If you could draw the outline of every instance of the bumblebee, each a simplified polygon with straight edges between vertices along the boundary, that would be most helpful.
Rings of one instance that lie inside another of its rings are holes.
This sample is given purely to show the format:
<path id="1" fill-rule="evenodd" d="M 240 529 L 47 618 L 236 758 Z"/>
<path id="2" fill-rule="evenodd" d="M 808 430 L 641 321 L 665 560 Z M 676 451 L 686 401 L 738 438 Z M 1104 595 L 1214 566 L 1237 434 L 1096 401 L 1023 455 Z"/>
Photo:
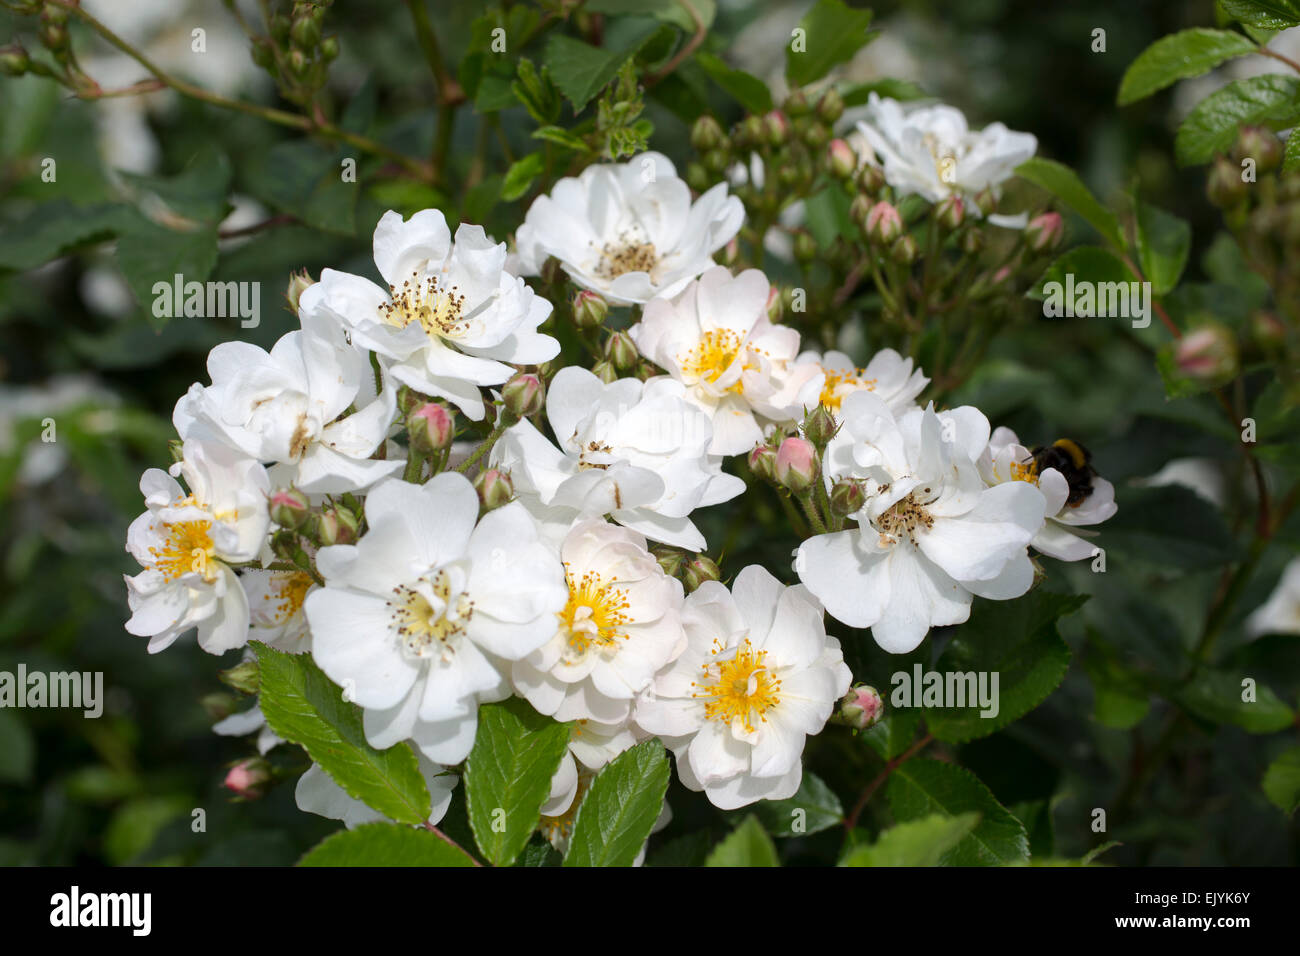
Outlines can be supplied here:
<path id="1" fill-rule="evenodd" d="M 1066 503 L 1071 506 L 1077 506 L 1090 496 L 1093 490 L 1092 479 L 1097 473 L 1091 465 L 1091 453 L 1080 443 L 1070 439 L 1059 439 L 1049 446 L 1036 446 L 1031 452 L 1036 474 L 1051 467 L 1061 473 L 1067 481 L 1069 492 Z"/>

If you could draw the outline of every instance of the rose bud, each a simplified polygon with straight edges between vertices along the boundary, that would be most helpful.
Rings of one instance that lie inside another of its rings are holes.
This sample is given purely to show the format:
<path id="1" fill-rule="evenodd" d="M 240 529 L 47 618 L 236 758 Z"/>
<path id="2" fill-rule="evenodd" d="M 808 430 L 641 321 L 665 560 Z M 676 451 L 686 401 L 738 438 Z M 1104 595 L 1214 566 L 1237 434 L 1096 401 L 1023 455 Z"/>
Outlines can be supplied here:
<path id="1" fill-rule="evenodd" d="M 1060 214 L 1055 212 L 1044 212 L 1032 219 L 1028 224 L 1024 232 L 1024 237 L 1029 247 L 1036 252 L 1048 252 L 1059 246 L 1063 238 L 1063 220 Z"/>
<path id="2" fill-rule="evenodd" d="M 236 794 L 238 798 L 245 800 L 256 799 L 264 795 L 266 788 L 271 779 L 270 765 L 263 759 L 259 757 L 244 760 L 237 763 L 230 768 L 224 781 L 224 786 Z"/>
<path id="3" fill-rule="evenodd" d="M 865 220 L 865 229 L 868 239 L 874 244 L 885 246 L 894 243 L 902 233 L 903 225 L 899 212 L 893 205 L 885 201 L 879 201 L 870 208 Z"/>
<path id="4" fill-rule="evenodd" d="M 831 509 L 836 515 L 847 516 L 857 513 L 865 503 L 865 493 L 860 482 L 849 479 L 842 479 L 833 485 L 830 494 L 830 501 Z"/>
<path id="5" fill-rule="evenodd" d="M 270 517 L 273 522 L 282 528 L 296 530 L 304 526 L 310 516 L 311 506 L 307 495 L 295 488 L 278 490 L 269 496 L 268 503 Z"/>
<path id="6" fill-rule="evenodd" d="M 599 295 L 588 290 L 581 290 L 574 295 L 572 302 L 572 308 L 575 326 L 581 329 L 596 328 L 603 324 L 608 314 L 609 307 L 607 302 Z"/>
<path id="7" fill-rule="evenodd" d="M 510 502 L 514 496 L 513 484 L 508 474 L 493 468 L 479 473 L 475 478 L 473 483 L 484 512 L 492 511 Z"/>
<path id="8" fill-rule="evenodd" d="M 445 406 L 436 402 L 430 402 L 414 408 L 407 416 L 405 422 L 411 447 L 425 456 L 449 447 L 454 437 L 455 427 L 453 413 Z"/>
<path id="9" fill-rule="evenodd" d="M 716 563 L 705 555 L 700 554 L 692 557 L 686 562 L 682 578 L 685 588 L 688 593 L 695 591 L 703 583 L 707 581 L 717 581 L 721 579 L 721 572 Z"/>
<path id="10" fill-rule="evenodd" d="M 516 375 L 503 385 L 501 391 L 503 403 L 507 412 L 517 420 L 535 415 L 543 409 L 545 398 L 544 387 L 538 375 L 528 373 L 521 373 Z"/>
<path id="11" fill-rule="evenodd" d="M 804 438 L 792 437 L 785 439 L 778 448 L 773 467 L 776 481 L 796 494 L 804 492 L 817 480 L 819 469 L 816 450 L 812 443 Z"/>
<path id="12" fill-rule="evenodd" d="M 841 716 L 844 722 L 858 730 L 865 730 L 878 722 L 883 714 L 883 701 L 876 689 L 867 684 L 853 686 L 841 701 Z"/>

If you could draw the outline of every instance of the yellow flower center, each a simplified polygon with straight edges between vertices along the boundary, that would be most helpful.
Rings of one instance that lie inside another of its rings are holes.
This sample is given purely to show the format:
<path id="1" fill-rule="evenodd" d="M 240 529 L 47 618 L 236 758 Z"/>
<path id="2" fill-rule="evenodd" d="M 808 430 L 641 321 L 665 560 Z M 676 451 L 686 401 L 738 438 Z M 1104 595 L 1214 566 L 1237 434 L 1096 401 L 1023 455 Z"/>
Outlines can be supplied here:
<path id="1" fill-rule="evenodd" d="M 832 410 L 840 410 L 844 397 L 851 392 L 861 389 L 874 391 L 877 380 L 865 378 L 865 370 L 860 368 L 849 370 L 839 370 L 822 368 L 825 374 L 825 383 L 820 398 L 820 404 Z"/>
<path id="2" fill-rule="evenodd" d="M 568 808 L 559 816 L 541 816 L 538 825 L 539 830 L 552 846 L 558 849 L 567 845 L 579 807 L 594 777 L 593 773 L 580 771 L 574 797 Z"/>
<path id="3" fill-rule="evenodd" d="M 314 582 L 308 573 L 299 571 L 291 572 L 274 572 L 268 600 L 272 602 L 274 623 L 281 624 L 286 623 L 301 611 L 305 597 Z"/>
<path id="4" fill-rule="evenodd" d="M 717 329 L 704 332 L 696 347 L 681 355 L 678 360 L 684 374 L 709 383 L 716 382 L 733 364 L 742 347 L 742 339 L 737 333 L 726 329 Z"/>
<path id="5" fill-rule="evenodd" d="M 1037 462 L 1031 458 L 1031 459 L 1024 463 L 1012 461 L 1010 464 L 1010 469 L 1011 479 L 1028 482 L 1035 485 L 1039 484 L 1039 479 Z"/>
<path id="6" fill-rule="evenodd" d="M 390 286 L 390 302 L 383 304 L 380 308 L 384 321 L 401 329 L 417 321 L 429 336 L 434 337 L 454 335 L 463 317 L 464 297 L 458 293 L 458 287 L 453 286 L 446 290 L 440 287 L 437 277 L 429 276 L 421 278 L 418 274 L 403 282 L 401 288 Z"/>
<path id="7" fill-rule="evenodd" d="M 154 567 L 161 572 L 167 580 L 174 580 L 189 572 L 199 573 L 206 581 L 213 581 L 216 575 L 210 561 L 215 549 L 210 534 L 211 522 L 206 520 L 165 523 L 165 540 L 161 548 L 149 548 L 154 560 Z"/>
<path id="8" fill-rule="evenodd" d="M 607 280 L 611 280 L 626 273 L 641 272 L 652 274 L 659 262 L 659 257 L 653 243 L 636 241 L 622 236 L 619 242 L 607 243 L 602 247 L 600 258 L 595 271 L 598 276 Z"/>
<path id="9" fill-rule="evenodd" d="M 408 652 L 419 659 L 437 652 L 446 655 L 453 653 L 452 640 L 464 633 L 465 624 L 472 618 L 474 603 L 462 592 L 453 594 L 450 576 L 446 570 L 438 569 L 432 580 L 433 602 L 419 590 L 404 585 L 393 589 L 394 599 L 386 602 L 392 616 L 392 626 Z"/>
<path id="10" fill-rule="evenodd" d="M 755 717 L 760 722 L 766 722 L 766 712 L 779 705 L 780 681 L 765 661 L 767 651 L 756 651 L 746 637 L 728 660 L 718 658 L 726 649 L 715 640 L 712 660 L 702 665 L 702 679 L 691 684 L 697 689 L 692 696 L 705 701 L 705 718 L 732 724 L 739 721 L 747 734 L 754 731 Z"/>
<path id="11" fill-rule="evenodd" d="M 918 530 L 927 530 L 933 526 L 934 520 L 925 507 L 929 500 L 923 501 L 918 496 L 918 491 L 914 491 L 896 503 L 874 520 L 874 526 L 880 535 L 878 543 L 882 547 L 887 547 L 897 543 L 899 539 L 905 536 L 912 544 L 916 544 L 916 534 Z M 919 490 L 920 494 L 928 497 L 931 489 L 927 487 Z"/>
<path id="12" fill-rule="evenodd" d="M 569 598 L 564 609 L 557 613 L 562 633 L 567 635 L 568 655 L 578 659 L 594 646 L 605 649 L 628 637 L 622 628 L 635 621 L 626 613 L 629 603 L 625 590 L 615 586 L 616 578 L 606 584 L 598 573 L 590 570 L 575 581 L 566 563 L 566 578 L 569 588 Z"/>

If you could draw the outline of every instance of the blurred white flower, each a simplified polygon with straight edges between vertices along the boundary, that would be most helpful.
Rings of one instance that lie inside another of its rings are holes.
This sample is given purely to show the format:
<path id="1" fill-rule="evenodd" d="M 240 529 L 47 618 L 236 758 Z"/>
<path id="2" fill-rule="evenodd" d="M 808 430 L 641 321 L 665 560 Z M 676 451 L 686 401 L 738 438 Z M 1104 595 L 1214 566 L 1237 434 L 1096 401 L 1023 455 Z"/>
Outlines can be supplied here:
<path id="1" fill-rule="evenodd" d="M 761 418 L 785 424 L 802 418 L 807 409 L 815 406 L 823 384 L 819 369 L 811 364 L 796 365 L 800 336 L 792 327 L 771 324 L 765 311 L 771 286 L 764 273 L 752 268 L 735 277 L 719 265 L 704 272 L 698 280 L 687 285 L 675 298 L 657 297 L 646 305 L 640 321 L 628 331 L 641 354 L 661 367 L 686 387 L 685 398 L 710 416 L 714 432 L 708 451 L 718 456 L 746 453 L 762 439 Z"/>
<path id="2" fill-rule="evenodd" d="M 561 368 L 552 381 L 546 397 L 547 417 L 561 447 L 556 448 L 526 419 L 507 430 L 491 451 L 492 465 L 509 471 L 520 499 L 544 519 L 559 521 L 566 529 L 576 517 L 608 514 L 617 522 L 658 541 L 697 551 L 704 549 L 706 541 L 689 517 L 695 508 L 720 503 L 744 492 L 744 481 L 721 471 L 719 460 L 707 453 L 714 434 L 708 416 L 686 400 L 684 385 L 664 376 L 649 380 L 621 379 L 607 385 L 585 368 Z"/>
<path id="3" fill-rule="evenodd" d="M 1265 603 L 1255 610 L 1245 622 L 1248 633 L 1256 636 L 1270 633 L 1285 634 L 1300 634 L 1300 558 L 1294 558 L 1286 565 L 1276 587 Z"/>
<path id="4" fill-rule="evenodd" d="M 796 359 L 797 364 L 811 363 L 821 370 L 825 378 L 818 402 L 835 412 L 839 411 L 846 396 L 860 390 L 871 392 L 881 399 L 896 415 L 914 406 L 916 398 L 930 381 L 919 368 L 914 369 L 913 359 L 904 357 L 894 350 L 886 348 L 873 355 L 865 368 L 856 367 L 849 356 L 843 352 L 831 350 L 821 354 L 814 351 L 803 352 Z"/>
<path id="5" fill-rule="evenodd" d="M 646 152 L 622 164 L 591 164 L 576 178 L 560 179 L 550 194 L 535 199 L 516 233 L 516 247 L 527 274 L 536 275 L 549 256 L 555 256 L 573 281 L 620 304 L 644 303 L 657 295 L 675 295 L 686 283 L 714 264 L 711 256 L 739 232 L 745 209 L 737 198 L 728 195 L 726 183 L 718 183 L 692 203 L 689 187 L 676 174 L 673 164 L 660 153 Z"/>
<path id="6" fill-rule="evenodd" d="M 762 567 L 753 564 L 740 571 L 730 592 L 719 582 L 705 582 L 686 599 L 683 618 L 689 643 L 679 658 L 656 678 L 653 688 L 638 701 L 634 720 L 646 732 L 659 735 L 676 754 L 679 779 L 690 789 L 704 791 L 713 804 L 728 811 L 764 799 L 783 799 L 793 796 L 802 781 L 801 755 L 807 736 L 819 733 L 852 681 L 837 640 L 825 633 L 822 608 L 805 586 L 785 587 Z"/>
<path id="7" fill-rule="evenodd" d="M 349 332 L 352 342 L 381 356 L 392 377 L 415 390 L 454 402 L 470 419 L 480 420 L 486 412 L 479 387 L 502 384 L 516 371 L 508 364 L 539 364 L 558 355 L 559 342 L 535 330 L 551 313 L 551 304 L 535 294 L 525 281 L 505 271 L 506 244 L 492 242 L 478 225 L 460 224 L 454 242 L 442 212 L 427 208 L 406 220 L 391 210 L 380 219 L 374 235 L 374 259 L 388 290 L 362 277 L 327 269 L 299 298 L 302 317 L 330 316 Z"/>

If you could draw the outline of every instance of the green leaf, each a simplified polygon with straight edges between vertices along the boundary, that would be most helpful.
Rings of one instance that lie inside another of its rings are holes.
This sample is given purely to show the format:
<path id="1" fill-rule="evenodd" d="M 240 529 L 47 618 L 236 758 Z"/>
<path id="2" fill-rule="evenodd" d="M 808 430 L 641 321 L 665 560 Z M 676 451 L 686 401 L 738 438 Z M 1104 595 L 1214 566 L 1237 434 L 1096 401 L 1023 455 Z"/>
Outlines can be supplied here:
<path id="1" fill-rule="evenodd" d="M 1289 815 L 1294 813 L 1300 805 L 1300 746 L 1284 752 L 1273 761 L 1267 769 L 1262 782 L 1263 791 L 1271 802 Z"/>
<path id="2" fill-rule="evenodd" d="M 1124 668 L 1120 662 L 1102 646 L 1090 629 L 1088 651 L 1085 660 L 1085 668 L 1094 691 L 1093 717 L 1102 725 L 1113 729 L 1128 730 L 1140 723 L 1150 709 L 1150 692 L 1136 675 Z"/>
<path id="3" fill-rule="evenodd" d="M 1283 172 L 1292 172 L 1300 168 L 1300 125 L 1289 134 L 1285 145 L 1283 167 Z"/>
<path id="4" fill-rule="evenodd" d="M 216 223 L 224 217 L 229 207 L 227 196 L 231 178 L 231 166 L 228 157 L 218 149 L 207 149 L 196 155 L 181 174 L 168 178 L 121 173 L 122 177 L 161 200 L 174 215 L 196 223 Z"/>
<path id="5" fill-rule="evenodd" d="M 1110 840 L 1092 849 L 1083 855 L 1080 859 L 1080 865 L 1089 866 L 1099 857 L 1110 850 L 1121 845 L 1120 841 Z"/>
<path id="6" fill-rule="evenodd" d="M 1127 69 L 1120 86 L 1117 101 L 1121 107 L 1149 96 L 1181 79 L 1197 76 L 1231 58 L 1253 53 L 1258 45 L 1238 32 L 1197 28 L 1182 31 L 1159 39 L 1140 54 Z"/>
<path id="7" fill-rule="evenodd" d="M 546 867 L 557 867 L 562 865 L 562 855 L 552 847 L 548 841 L 539 834 L 534 834 L 517 861 L 516 866 L 535 868 Z"/>
<path id="8" fill-rule="evenodd" d="M 1146 279 L 1151 282 L 1153 295 L 1162 296 L 1175 288 L 1186 265 L 1191 245 L 1191 226 L 1185 221 L 1147 203 L 1139 203 L 1137 211 L 1137 240 L 1142 270 Z"/>
<path id="9" fill-rule="evenodd" d="M 248 171 L 249 188 L 253 195 L 280 210 L 291 214 L 313 228 L 332 233 L 351 236 L 356 234 L 356 207 L 359 196 L 360 175 L 355 182 L 343 181 L 344 161 L 350 159 L 360 162 L 360 157 L 344 148 L 330 153 L 308 140 L 290 140 L 276 144 L 265 154 L 253 160 Z"/>
<path id="10" fill-rule="evenodd" d="M 0 708 L 0 783 L 13 784 L 24 786 L 31 783 L 35 760 L 35 744 L 30 730 L 22 718 L 15 711 L 5 708 Z"/>
<path id="11" fill-rule="evenodd" d="M 1261 734 L 1272 733 L 1287 728 L 1295 719 L 1295 712 L 1268 687 L 1256 681 L 1253 701 L 1242 700 L 1247 691 L 1242 682 L 1253 675 L 1213 671 L 1204 671 L 1176 694 L 1179 704 L 1195 715 L 1214 723 L 1235 725 L 1250 733 Z"/>
<path id="12" fill-rule="evenodd" d="M 0 268 L 24 271 L 34 268 L 84 245 L 109 239 L 118 234 L 129 219 L 139 217 L 129 206 L 108 203 L 77 207 L 63 199 L 38 204 L 24 219 L 0 224 Z"/>
<path id="13" fill-rule="evenodd" d="M 849 212 L 851 201 L 840 184 L 831 184 L 807 199 L 805 203 L 805 212 L 807 227 L 820 248 L 827 249 L 839 236 L 852 241 L 857 233 Z"/>
<path id="14" fill-rule="evenodd" d="M 1285 29 L 1300 24 L 1300 4 L 1293 0 L 1219 0 L 1219 5 L 1227 15 L 1244 23 L 1253 26 L 1273 30 Z"/>
<path id="15" fill-rule="evenodd" d="M 1052 194 L 1081 216 L 1107 240 L 1117 247 L 1123 248 L 1124 244 L 1121 230 L 1116 216 L 1098 201 L 1074 171 L 1061 163 L 1035 156 L 1016 168 L 1016 173 Z"/>
<path id="16" fill-rule="evenodd" d="M 792 797 L 782 800 L 763 800 L 756 803 L 753 808 L 767 832 L 778 838 L 804 836 L 822 831 L 842 823 L 844 816 L 843 808 L 838 797 L 819 777 L 805 770 L 798 790 Z"/>
<path id="17" fill-rule="evenodd" d="M 517 697 L 501 703 L 480 706 L 477 735 L 466 765 L 465 786 L 469 820 L 476 842 L 486 859 L 498 866 L 510 866 L 527 843 L 540 818 L 540 808 L 548 796 L 551 780 L 567 748 L 571 727 L 538 714 Z"/>
<path id="18" fill-rule="evenodd" d="M 920 86 L 912 81 L 889 78 L 881 79 L 855 85 L 844 91 L 842 97 L 846 107 L 860 106 L 868 103 L 872 92 L 883 98 L 890 98 L 900 101 L 907 101 L 926 98 L 930 95 Z"/>
<path id="19" fill-rule="evenodd" d="M 1113 253 L 1106 249 L 1093 246 L 1081 246 L 1073 249 L 1058 258 L 1030 288 L 1026 294 L 1028 298 L 1044 301 L 1059 298 L 1060 309 L 1067 315 L 1065 294 L 1073 287 L 1077 308 L 1083 304 L 1079 297 L 1082 287 L 1079 283 L 1092 283 L 1096 288 L 1108 283 L 1119 283 L 1126 284 L 1138 281 L 1136 275 Z M 1059 292 L 1048 293 L 1047 286 L 1052 283 L 1058 283 L 1061 287 Z M 1095 314 L 1099 306 L 1095 301 L 1091 311 Z M 1073 275 L 1073 283 L 1066 278 Z"/>
<path id="20" fill-rule="evenodd" d="M 1123 489 L 1117 514 L 1101 526 L 1096 544 L 1106 550 L 1109 562 L 1115 563 L 1115 555 L 1121 555 L 1121 561 L 1134 559 L 1168 568 L 1191 570 L 1218 568 L 1236 557 L 1238 549 L 1220 511 L 1186 486 L 1171 485 L 1144 488 L 1128 487 Z"/>
<path id="21" fill-rule="evenodd" d="M 1179 166 L 1207 163 L 1217 154 L 1228 152 L 1236 141 L 1241 124 L 1265 125 L 1275 129 L 1285 128 L 1300 120 L 1300 79 L 1280 74 L 1267 74 L 1234 81 L 1201 101 L 1182 122 L 1175 139 L 1175 152 Z"/>
<path id="22" fill-rule="evenodd" d="M 652 21 L 648 21 L 631 32 L 621 47 L 614 49 L 599 48 L 562 34 L 553 34 L 548 38 L 543 60 L 555 85 L 572 105 L 575 113 L 580 112 L 600 90 L 613 80 L 621 67 L 654 35 L 659 26 Z"/>
<path id="23" fill-rule="evenodd" d="M 890 760 L 906 751 L 913 741 L 920 721 L 920 710 L 911 708 L 894 710 L 886 708 L 884 717 L 876 724 L 861 734 L 861 738 L 867 742 L 882 760 Z"/>
<path id="24" fill-rule="evenodd" d="M 971 674 L 975 679 L 961 682 L 968 706 L 936 709 L 926 706 L 925 717 L 930 732 L 939 740 L 957 743 L 988 736 L 1034 709 L 1060 685 L 1069 666 L 1070 652 L 1057 631 L 1056 621 L 1083 606 L 1088 596 L 1055 594 L 1038 588 L 1016 601 L 978 601 L 967 624 L 961 625 L 932 671 L 955 681 L 954 675 Z M 997 711 L 985 717 L 978 700 L 978 680 L 984 675 L 991 702 L 988 711 Z M 912 686 L 914 705 L 922 689 Z M 993 674 L 999 675 L 997 688 L 992 687 Z M 915 684 L 914 673 L 908 682 Z"/>
<path id="25" fill-rule="evenodd" d="M 508 202 L 519 198 L 526 193 L 537 176 L 542 172 L 544 164 L 543 155 L 539 152 L 532 152 L 514 162 L 508 170 L 502 183 L 500 195 L 502 200 Z"/>
<path id="26" fill-rule="evenodd" d="M 540 139 L 582 153 L 586 153 L 592 151 L 587 143 L 580 137 L 559 126 L 546 126 L 533 131 L 532 138 Z"/>
<path id="27" fill-rule="evenodd" d="M 568 849 L 564 861 L 564 866 L 630 866 L 642 849 L 662 809 L 669 778 L 669 766 L 662 743 L 656 738 L 651 738 L 620 754 L 598 773 L 578 808 Z"/>
<path id="28" fill-rule="evenodd" d="M 980 821 L 973 830 L 940 857 L 944 865 L 1003 865 L 1028 859 L 1028 838 L 1022 823 L 995 799 L 987 787 L 968 771 L 955 765 L 932 760 L 914 760 L 900 765 L 891 776 L 886 788 L 887 799 L 896 819 L 901 822 L 921 819 L 939 812 L 952 817 L 972 812 L 980 815 Z"/>
<path id="29" fill-rule="evenodd" d="M 757 818 L 751 814 L 710 853 L 705 862 L 705 867 L 779 867 L 780 863 L 775 846 Z"/>
<path id="30" fill-rule="evenodd" d="M 787 41 L 786 62 L 786 77 L 792 87 L 802 87 L 822 78 L 835 66 L 852 58 L 857 51 L 874 39 L 876 33 L 868 30 L 873 16 L 871 11 L 852 9 L 841 0 L 819 0 L 800 21 L 796 33 Z"/>
<path id="31" fill-rule="evenodd" d="M 971 812 L 953 816 L 934 814 L 918 819 L 900 823 L 881 833 L 875 843 L 855 848 L 841 860 L 840 865 L 852 867 L 891 866 L 912 866 L 931 867 L 939 865 L 943 857 L 974 830 L 980 819 L 979 813 Z"/>
<path id="32" fill-rule="evenodd" d="M 587 12 L 617 15 L 652 16 L 664 22 L 674 24 L 688 34 L 693 34 L 696 28 L 694 20 L 679 0 L 587 0 L 583 7 Z M 706 29 L 711 26 L 716 15 L 716 3 L 712 0 L 692 0 L 692 5 Z"/>
<path id="33" fill-rule="evenodd" d="M 719 57 L 705 51 L 700 51 L 695 54 L 695 60 L 714 81 L 723 90 L 750 113 L 762 115 L 772 110 L 773 104 L 771 93 L 766 83 L 749 73 L 729 66 Z"/>
<path id="34" fill-rule="evenodd" d="M 344 700 L 342 691 L 322 672 L 309 655 L 291 655 L 252 641 L 260 666 L 260 705 L 269 726 L 278 736 L 304 747 L 311 758 L 347 793 L 398 823 L 423 823 L 429 815 L 430 798 L 415 755 L 405 742 L 381 751 L 371 747 L 365 738 L 360 708 Z"/>
<path id="35" fill-rule="evenodd" d="M 175 231 L 147 221 L 137 216 L 134 224 L 125 230 L 117 242 L 116 253 L 117 262 L 142 309 L 156 329 L 167 323 L 169 317 L 156 315 L 154 305 L 159 296 L 155 292 L 156 284 L 162 282 L 174 290 L 175 276 L 180 275 L 183 283 L 205 282 L 216 265 L 218 254 L 217 228 L 210 224 L 186 231 Z M 185 303 L 172 301 L 174 297 L 167 292 L 172 311 Z M 169 318 L 182 317 L 174 314 Z"/>
<path id="36" fill-rule="evenodd" d="M 327 837 L 306 853 L 296 865 L 304 867 L 469 867 L 475 865 L 470 857 L 428 830 L 383 823 L 372 823 L 337 832 Z"/>

